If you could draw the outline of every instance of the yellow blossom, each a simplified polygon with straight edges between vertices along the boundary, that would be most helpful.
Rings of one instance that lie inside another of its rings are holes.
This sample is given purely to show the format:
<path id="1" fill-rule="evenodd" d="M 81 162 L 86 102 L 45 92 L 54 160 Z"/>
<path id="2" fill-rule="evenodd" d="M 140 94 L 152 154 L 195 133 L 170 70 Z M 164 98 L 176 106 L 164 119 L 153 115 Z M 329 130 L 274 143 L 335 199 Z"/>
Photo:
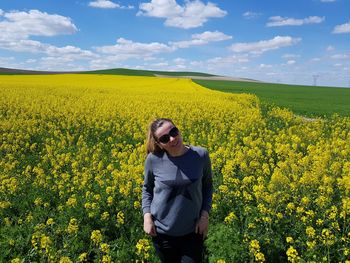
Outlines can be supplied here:
<path id="1" fill-rule="evenodd" d="M 78 221 L 77 219 L 73 218 L 71 218 L 68 226 L 66 230 L 69 234 L 75 234 L 77 233 L 79 228 Z"/>
<path id="2" fill-rule="evenodd" d="M 91 234 L 91 237 L 90 237 L 94 244 L 96 244 L 96 245 L 101 243 L 102 241 L 102 235 L 100 231 L 101 230 L 93 230 Z"/>
<path id="3" fill-rule="evenodd" d="M 288 258 L 288 261 L 293 262 L 295 262 L 298 256 L 298 253 L 296 249 L 292 246 L 290 246 L 287 251 L 286 254 Z"/>
<path id="4" fill-rule="evenodd" d="M 149 241 L 146 239 L 141 239 L 137 242 L 136 247 L 136 254 L 144 259 L 148 259 L 149 257 L 149 251 L 151 247 Z"/>
<path id="5" fill-rule="evenodd" d="M 52 218 L 48 218 L 46 222 L 47 225 L 53 225 L 54 223 L 54 219 Z"/>
<path id="6" fill-rule="evenodd" d="M 294 239 L 293 238 L 288 236 L 287 238 L 286 236 L 286 242 L 289 243 L 294 243 Z"/>
<path id="7" fill-rule="evenodd" d="M 117 214 L 117 224 L 119 225 L 123 225 L 124 223 L 124 213 L 121 211 L 120 210 Z"/>
<path id="8" fill-rule="evenodd" d="M 60 258 L 59 263 L 73 263 L 73 262 L 70 258 L 70 257 L 65 256 Z"/>
<path id="9" fill-rule="evenodd" d="M 107 254 L 108 252 L 109 254 L 109 245 L 106 243 L 101 243 L 100 245 L 100 249 L 102 252 Z"/>
<path id="10" fill-rule="evenodd" d="M 134 209 L 140 209 L 141 207 L 141 205 L 139 201 L 134 201 Z"/>
<path id="11" fill-rule="evenodd" d="M 82 252 L 79 256 L 79 262 L 83 262 L 87 261 L 88 257 L 88 255 L 85 251 L 83 254 Z"/>
<path id="12" fill-rule="evenodd" d="M 105 221 L 106 220 L 108 220 L 110 215 L 109 214 L 108 212 L 103 212 L 101 215 L 101 219 Z"/>
<path id="13" fill-rule="evenodd" d="M 236 218 L 237 220 L 236 214 L 235 216 L 234 212 L 230 212 L 228 216 L 226 218 L 225 216 L 224 222 L 228 224 L 232 223 Z"/>
<path id="14" fill-rule="evenodd" d="M 312 226 L 308 226 L 306 229 L 306 233 L 308 237 L 314 237 L 315 235 L 315 230 Z"/>
<path id="15" fill-rule="evenodd" d="M 103 255 L 102 258 L 102 262 L 105 263 L 111 263 L 112 261 L 112 257 L 109 255 Z"/>

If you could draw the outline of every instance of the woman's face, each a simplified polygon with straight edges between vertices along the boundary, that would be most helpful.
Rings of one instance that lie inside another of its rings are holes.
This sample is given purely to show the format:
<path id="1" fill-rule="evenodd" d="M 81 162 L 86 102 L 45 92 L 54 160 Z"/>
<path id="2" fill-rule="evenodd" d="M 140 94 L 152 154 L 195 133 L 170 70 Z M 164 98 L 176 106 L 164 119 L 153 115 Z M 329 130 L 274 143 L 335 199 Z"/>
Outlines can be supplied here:
<path id="1" fill-rule="evenodd" d="M 170 122 L 164 122 L 162 126 L 157 129 L 155 133 L 155 136 L 157 139 L 159 146 L 171 154 L 176 153 L 182 150 L 183 148 L 183 142 L 182 137 L 180 132 L 179 130 L 178 135 L 172 135 L 177 133 L 174 132 L 175 129 L 172 128 L 176 127 Z M 162 136 L 170 138 L 169 139 L 168 143 L 160 142 L 159 140 Z M 169 135 L 168 137 L 169 133 L 170 131 L 170 137 Z"/>

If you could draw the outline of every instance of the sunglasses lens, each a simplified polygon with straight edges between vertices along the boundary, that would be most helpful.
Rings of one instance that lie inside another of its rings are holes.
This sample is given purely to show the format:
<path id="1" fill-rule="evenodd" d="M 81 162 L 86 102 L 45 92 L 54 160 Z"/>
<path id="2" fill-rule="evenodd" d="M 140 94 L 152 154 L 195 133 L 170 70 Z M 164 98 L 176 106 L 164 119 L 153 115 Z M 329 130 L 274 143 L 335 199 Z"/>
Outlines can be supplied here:
<path id="1" fill-rule="evenodd" d="M 168 143 L 170 141 L 170 137 L 169 134 L 165 134 L 167 135 L 164 135 L 159 138 L 159 142 L 163 143 L 164 144 Z"/>
<path id="2" fill-rule="evenodd" d="M 169 135 L 172 137 L 176 137 L 179 133 L 179 129 L 178 131 L 177 127 L 173 127 L 169 132 Z"/>
<path id="3" fill-rule="evenodd" d="M 179 130 L 175 127 L 173 127 L 169 132 L 169 134 L 166 134 L 162 136 L 158 139 L 158 141 L 164 144 L 168 143 L 170 141 L 170 137 L 175 137 L 179 134 Z"/>

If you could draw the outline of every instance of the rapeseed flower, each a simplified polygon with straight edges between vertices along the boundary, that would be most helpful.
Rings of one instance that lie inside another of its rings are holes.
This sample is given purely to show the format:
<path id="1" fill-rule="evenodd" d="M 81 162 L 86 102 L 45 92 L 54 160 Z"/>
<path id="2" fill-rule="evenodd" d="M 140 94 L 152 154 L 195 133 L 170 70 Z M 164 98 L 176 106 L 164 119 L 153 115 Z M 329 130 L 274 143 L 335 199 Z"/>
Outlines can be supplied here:
<path id="1" fill-rule="evenodd" d="M 344 226 L 349 225 L 350 216 L 350 118 L 337 116 L 307 121 L 288 110 L 273 107 L 262 111 L 258 97 L 245 94 L 229 94 L 206 89 L 187 79 L 165 79 L 150 77 L 107 76 L 99 75 L 56 75 L 52 76 L 0 76 L 0 113 L 1 139 L 0 150 L 3 154 L 0 163 L 0 199 L 1 229 L 9 241 L 2 243 L 2 249 L 13 252 L 19 258 L 26 258 L 30 250 L 34 258 L 57 262 L 64 253 L 77 260 L 81 254 L 85 261 L 89 255 L 75 249 L 81 246 L 90 247 L 87 242 L 90 238 L 94 250 L 101 250 L 101 243 L 108 240 L 109 254 L 104 254 L 106 263 L 111 258 L 123 257 L 120 261 L 125 262 L 134 257 L 135 249 L 129 241 L 143 239 L 142 228 L 135 225 L 140 219 L 140 197 L 142 189 L 145 134 L 149 121 L 160 116 L 171 117 L 180 128 L 186 143 L 206 147 L 211 155 L 214 184 L 218 186 L 214 192 L 212 210 L 212 221 L 216 226 L 225 223 L 225 227 L 243 237 L 241 260 L 271 261 L 270 255 L 277 253 L 282 249 L 271 245 L 271 240 L 283 240 L 287 237 L 299 237 L 291 243 L 286 240 L 297 252 L 297 257 L 291 248 L 289 253 L 294 259 L 315 262 L 329 259 L 328 251 L 336 262 L 343 262 L 348 256 L 344 255 L 350 243 L 350 236 Z M 32 246 L 26 250 L 16 241 L 26 233 L 31 236 Z M 147 260 L 141 251 L 137 257 L 140 262 L 154 260 L 150 254 Z M 235 224 L 228 224 L 238 219 L 243 223 L 238 231 Z M 108 230 L 110 224 L 119 228 L 112 235 Z M 0 261 L 10 261 L 14 258 L 8 255 L 4 260 L 0 255 Z M 219 260 L 218 250 L 213 250 L 213 257 Z M 61 248 L 61 237 L 67 239 Z M 115 212 L 114 223 L 109 220 Z M 20 217 L 16 211 L 23 211 Z M 111 247 L 120 249 L 118 253 Z M 98 232 L 92 232 L 98 227 Z"/>
<path id="2" fill-rule="evenodd" d="M 102 235 L 100 230 L 93 230 L 91 234 L 91 237 L 90 238 L 95 245 L 97 245 L 101 243 L 102 241 Z"/>

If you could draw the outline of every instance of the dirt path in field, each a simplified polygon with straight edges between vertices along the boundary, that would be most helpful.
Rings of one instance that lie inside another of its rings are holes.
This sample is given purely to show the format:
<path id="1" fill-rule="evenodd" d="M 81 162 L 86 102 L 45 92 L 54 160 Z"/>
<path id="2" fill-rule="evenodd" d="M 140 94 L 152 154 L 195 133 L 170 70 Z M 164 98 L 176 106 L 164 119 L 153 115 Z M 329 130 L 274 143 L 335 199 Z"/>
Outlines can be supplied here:
<path id="1" fill-rule="evenodd" d="M 301 118 L 305 121 L 308 122 L 312 122 L 318 120 L 317 118 L 311 118 L 299 115 L 295 115 L 296 117 L 300 117 Z"/>
<path id="2" fill-rule="evenodd" d="M 234 81 L 238 81 L 255 82 L 261 82 L 256 80 L 251 79 L 239 78 L 230 77 L 222 76 L 177 76 L 167 75 L 153 74 L 157 77 L 168 78 L 185 78 L 189 79 L 208 80 L 217 80 Z"/>

